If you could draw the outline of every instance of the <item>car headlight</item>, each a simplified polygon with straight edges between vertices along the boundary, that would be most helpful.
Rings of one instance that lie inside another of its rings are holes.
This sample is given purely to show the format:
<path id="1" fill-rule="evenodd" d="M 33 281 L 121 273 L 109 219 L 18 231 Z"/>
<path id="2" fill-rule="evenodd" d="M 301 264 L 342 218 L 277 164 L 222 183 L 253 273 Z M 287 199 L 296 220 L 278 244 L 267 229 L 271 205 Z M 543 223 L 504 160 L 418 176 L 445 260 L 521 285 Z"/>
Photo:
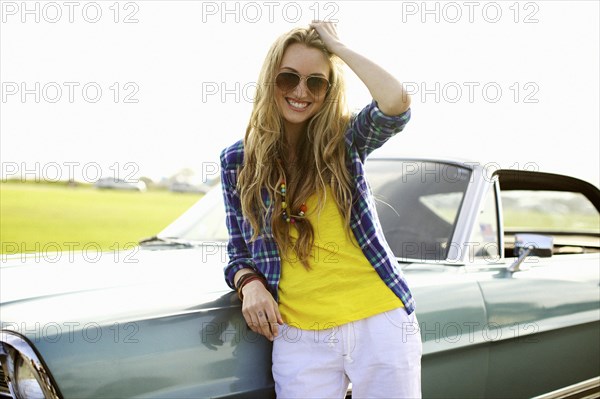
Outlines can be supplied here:
<path id="1" fill-rule="evenodd" d="M 42 399 L 46 398 L 57 399 L 60 397 L 58 390 L 46 368 L 29 342 L 24 338 L 13 332 L 3 330 L 0 334 L 0 364 L 3 370 L 12 397 L 19 399 L 23 398 Z"/>
<path id="2" fill-rule="evenodd" d="M 36 399 L 45 399 L 43 389 L 40 383 L 40 374 L 35 368 L 35 362 L 29 359 L 19 355 L 14 364 L 14 386 L 16 391 L 17 397 Z"/>

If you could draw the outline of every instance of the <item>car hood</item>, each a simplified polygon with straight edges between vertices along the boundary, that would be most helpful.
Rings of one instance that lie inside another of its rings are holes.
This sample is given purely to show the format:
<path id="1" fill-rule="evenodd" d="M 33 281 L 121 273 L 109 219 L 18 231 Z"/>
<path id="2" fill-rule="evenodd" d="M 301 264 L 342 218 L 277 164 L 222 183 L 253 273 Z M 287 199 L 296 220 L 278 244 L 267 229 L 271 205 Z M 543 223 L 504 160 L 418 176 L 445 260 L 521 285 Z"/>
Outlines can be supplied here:
<path id="1" fill-rule="evenodd" d="M 106 324 L 195 311 L 205 306 L 215 306 L 215 301 L 231 290 L 224 281 L 223 269 L 226 257 L 225 246 L 211 244 L 188 249 L 174 249 L 152 250 L 137 248 L 127 251 L 99 252 L 92 255 L 83 253 L 30 254 L 26 256 L 3 257 L 0 269 L 0 319 L 3 328 L 17 328 L 21 330 L 27 326 L 69 322 Z"/>
<path id="2" fill-rule="evenodd" d="M 228 258 L 225 244 L 206 244 L 186 249 L 177 248 L 147 249 L 142 247 L 127 251 L 104 252 L 91 254 L 81 252 L 4 256 L 0 268 L 0 320 L 3 328 L 26 330 L 31 327 L 35 330 L 44 325 L 74 323 L 80 326 L 90 323 L 105 325 L 183 314 L 219 307 L 240 306 L 235 295 L 225 282 L 223 270 Z M 448 266 L 420 264 L 416 275 L 408 270 L 413 287 L 434 283 L 448 283 L 455 274 Z"/>

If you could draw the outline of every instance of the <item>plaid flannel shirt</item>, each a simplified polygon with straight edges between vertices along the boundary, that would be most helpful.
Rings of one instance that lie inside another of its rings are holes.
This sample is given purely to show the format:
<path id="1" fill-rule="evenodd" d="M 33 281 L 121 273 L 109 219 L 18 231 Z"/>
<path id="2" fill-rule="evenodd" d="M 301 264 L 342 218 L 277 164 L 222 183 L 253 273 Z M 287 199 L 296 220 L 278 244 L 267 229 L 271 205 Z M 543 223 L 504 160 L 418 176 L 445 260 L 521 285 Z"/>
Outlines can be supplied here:
<path id="1" fill-rule="evenodd" d="M 409 314 L 414 311 L 414 300 L 399 267 L 396 259 L 386 241 L 377 214 L 374 199 L 364 175 L 364 163 L 368 155 L 397 133 L 401 131 L 410 118 L 410 109 L 398 116 L 390 116 L 383 114 L 374 100 L 353 117 L 345 134 L 345 142 L 348 153 L 347 165 L 354 182 L 350 226 L 358 243 L 366 257 L 388 287 L 400 298 Z M 224 270 L 227 283 L 232 289 L 234 276 L 242 268 L 251 268 L 265 276 L 270 291 L 277 301 L 278 295 L 278 288 L 281 272 L 280 255 L 270 227 L 270 212 L 266 216 L 267 225 L 254 241 L 250 241 L 252 234 L 251 224 L 242 216 L 239 193 L 236 187 L 238 172 L 243 163 L 243 139 L 224 149 L 221 154 L 221 179 L 226 211 L 226 222 L 229 233 L 228 252 L 230 260 Z"/>

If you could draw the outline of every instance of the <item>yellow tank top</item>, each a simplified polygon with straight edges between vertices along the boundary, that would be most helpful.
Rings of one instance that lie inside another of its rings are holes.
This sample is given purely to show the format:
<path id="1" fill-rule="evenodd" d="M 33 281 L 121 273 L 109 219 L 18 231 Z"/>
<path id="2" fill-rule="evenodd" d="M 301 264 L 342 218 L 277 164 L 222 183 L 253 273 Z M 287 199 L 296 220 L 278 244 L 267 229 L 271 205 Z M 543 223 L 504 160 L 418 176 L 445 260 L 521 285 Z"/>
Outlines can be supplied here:
<path id="1" fill-rule="evenodd" d="M 327 329 L 403 306 L 402 302 L 383 281 L 364 255 L 351 231 L 351 240 L 346 233 L 343 217 L 338 210 L 330 189 L 327 188 L 326 199 L 323 209 L 317 214 L 317 196 L 313 195 L 306 200 L 307 209 L 306 216 L 312 224 L 315 234 L 315 239 L 309 263 L 311 267 L 309 271 L 297 260 L 294 252 L 289 250 L 286 257 L 282 257 L 281 264 L 282 270 L 279 285 L 279 309 L 285 322 L 298 328 L 310 330 L 318 330 Z M 290 225 L 290 235 L 294 241 L 297 237 L 297 230 Z"/>

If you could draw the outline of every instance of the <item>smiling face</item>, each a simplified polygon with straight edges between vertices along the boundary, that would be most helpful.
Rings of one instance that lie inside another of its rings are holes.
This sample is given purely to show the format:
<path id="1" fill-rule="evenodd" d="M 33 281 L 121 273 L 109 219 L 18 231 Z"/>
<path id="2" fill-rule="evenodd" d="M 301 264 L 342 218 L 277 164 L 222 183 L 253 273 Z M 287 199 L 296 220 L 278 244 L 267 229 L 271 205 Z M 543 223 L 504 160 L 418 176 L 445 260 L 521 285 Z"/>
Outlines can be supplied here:
<path id="1" fill-rule="evenodd" d="M 285 130 L 288 134 L 301 131 L 305 128 L 310 118 L 316 114 L 321 108 L 324 102 L 326 93 L 324 92 L 315 95 L 307 88 L 306 77 L 311 76 L 318 76 L 329 79 L 330 67 L 327 58 L 322 51 L 299 43 L 293 43 L 287 48 L 282 59 L 281 64 L 277 73 L 284 72 L 293 72 L 304 77 L 297 86 L 289 91 L 282 91 L 279 87 L 275 86 L 275 100 L 281 116 L 283 117 Z"/>

